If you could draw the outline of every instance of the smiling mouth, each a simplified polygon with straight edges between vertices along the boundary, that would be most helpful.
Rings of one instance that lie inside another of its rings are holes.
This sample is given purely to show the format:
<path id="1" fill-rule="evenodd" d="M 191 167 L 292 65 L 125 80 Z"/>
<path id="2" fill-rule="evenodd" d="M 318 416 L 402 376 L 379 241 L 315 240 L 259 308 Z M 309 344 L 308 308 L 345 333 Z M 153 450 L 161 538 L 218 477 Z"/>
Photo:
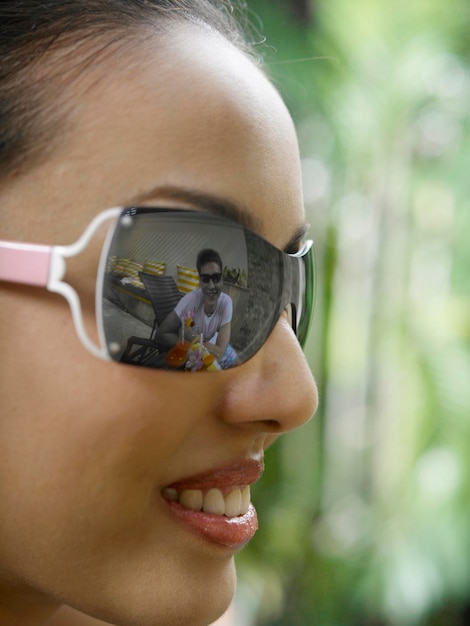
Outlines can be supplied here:
<path id="1" fill-rule="evenodd" d="M 257 512 L 251 502 L 250 486 L 260 478 L 263 471 L 263 459 L 250 459 L 226 466 L 213 469 L 176 482 L 162 489 L 161 494 L 168 507 L 169 512 L 191 531 L 213 544 L 226 548 L 233 552 L 241 548 L 252 539 L 258 528 Z"/>
<path id="2" fill-rule="evenodd" d="M 184 489 L 179 492 L 176 488 L 167 488 L 163 490 L 163 496 L 171 502 L 175 502 L 188 509 L 231 518 L 245 515 L 249 509 L 251 500 L 250 485 L 238 487 L 231 487 L 225 495 L 220 488 L 211 488 L 207 490 L 195 489 Z"/>

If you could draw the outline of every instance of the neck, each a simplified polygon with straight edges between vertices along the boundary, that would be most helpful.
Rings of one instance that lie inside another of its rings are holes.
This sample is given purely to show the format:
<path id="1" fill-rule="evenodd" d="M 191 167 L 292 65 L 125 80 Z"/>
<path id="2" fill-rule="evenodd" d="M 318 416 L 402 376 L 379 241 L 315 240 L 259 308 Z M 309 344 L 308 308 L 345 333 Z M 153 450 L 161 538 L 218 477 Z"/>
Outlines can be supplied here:
<path id="1" fill-rule="evenodd" d="M 38 593 L 4 587 L 0 589 L 0 624 L 7 624 L 10 626 L 46 626 L 48 621 L 57 610 L 59 608 L 59 604 L 54 603 L 48 598 Z"/>

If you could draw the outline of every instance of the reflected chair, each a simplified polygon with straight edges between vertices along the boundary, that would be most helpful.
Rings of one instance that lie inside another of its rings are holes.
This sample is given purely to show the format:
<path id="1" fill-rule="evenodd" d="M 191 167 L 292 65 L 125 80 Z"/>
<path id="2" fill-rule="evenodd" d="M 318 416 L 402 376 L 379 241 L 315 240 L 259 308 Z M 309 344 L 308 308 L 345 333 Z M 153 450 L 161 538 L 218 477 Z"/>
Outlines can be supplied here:
<path id="1" fill-rule="evenodd" d="M 126 348 L 120 360 L 126 363 L 139 363 L 143 365 L 160 352 L 161 348 L 154 340 L 157 328 L 174 308 L 183 295 L 178 289 L 175 281 L 171 276 L 159 275 L 155 275 L 143 272 L 138 273 L 145 287 L 146 292 L 154 310 L 155 316 L 151 333 L 149 338 L 145 338 L 133 336 L 128 339 Z"/>
<path id="2" fill-rule="evenodd" d="M 145 287 L 148 296 L 154 309 L 155 317 L 151 334 L 149 339 L 153 339 L 157 328 L 164 320 L 167 316 L 175 307 L 183 295 L 178 289 L 175 281 L 172 276 L 150 274 L 143 272 L 138 273 Z"/>

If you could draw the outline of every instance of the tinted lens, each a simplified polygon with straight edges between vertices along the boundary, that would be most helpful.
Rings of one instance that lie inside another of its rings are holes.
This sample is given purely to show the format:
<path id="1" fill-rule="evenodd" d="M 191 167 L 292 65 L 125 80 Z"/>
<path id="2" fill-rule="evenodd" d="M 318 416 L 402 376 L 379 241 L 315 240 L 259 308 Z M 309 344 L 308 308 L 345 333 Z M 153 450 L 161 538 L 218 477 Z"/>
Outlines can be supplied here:
<path id="1" fill-rule="evenodd" d="M 98 315 L 102 340 L 114 360 L 149 367 L 182 370 L 224 369 L 244 363 L 262 347 L 285 308 L 289 307 L 293 327 L 301 343 L 305 340 L 313 308 L 314 282 L 313 250 L 310 243 L 299 255 L 287 255 L 238 223 L 209 213 L 171 208 L 134 208 L 123 211 L 102 260 L 98 284 L 102 286 L 98 298 Z M 218 327 L 231 309 L 229 345 L 223 358 L 216 360 L 204 353 L 203 345 L 196 343 L 180 342 L 173 347 L 163 346 L 158 340 L 158 328 L 177 305 L 185 312 L 181 317 L 181 333 L 185 325 L 194 325 L 207 342 L 216 343 Z M 196 260 L 202 250 L 213 250 L 222 260 L 222 274 L 201 274 L 204 283 L 221 281 L 219 294 L 204 294 L 200 288 Z M 205 298 L 211 298 L 209 316 L 204 310 Z"/>
<path id="2" fill-rule="evenodd" d="M 208 284 L 212 279 L 212 282 L 217 283 L 221 281 L 222 275 L 221 273 L 215 273 L 213 274 L 200 274 L 200 278 L 203 283 Z"/>

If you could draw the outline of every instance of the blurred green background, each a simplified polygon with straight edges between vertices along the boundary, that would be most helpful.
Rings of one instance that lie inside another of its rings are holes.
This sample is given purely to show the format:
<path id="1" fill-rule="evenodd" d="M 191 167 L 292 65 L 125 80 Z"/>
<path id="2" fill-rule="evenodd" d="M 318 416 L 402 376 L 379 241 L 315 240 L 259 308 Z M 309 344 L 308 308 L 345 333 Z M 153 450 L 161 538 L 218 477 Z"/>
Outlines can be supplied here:
<path id="1" fill-rule="evenodd" d="M 306 427 L 282 439 L 268 453 L 266 474 L 254 493 L 262 528 L 251 545 L 238 556 L 240 621 L 259 626 L 462 626 L 470 624 L 470 71 L 470 0 L 248 0 L 253 35 L 267 70 L 283 94 L 297 124 L 303 161 L 306 206 L 316 247 L 319 272 L 314 328 L 306 351 L 319 386 L 321 401 L 316 417 Z"/>

